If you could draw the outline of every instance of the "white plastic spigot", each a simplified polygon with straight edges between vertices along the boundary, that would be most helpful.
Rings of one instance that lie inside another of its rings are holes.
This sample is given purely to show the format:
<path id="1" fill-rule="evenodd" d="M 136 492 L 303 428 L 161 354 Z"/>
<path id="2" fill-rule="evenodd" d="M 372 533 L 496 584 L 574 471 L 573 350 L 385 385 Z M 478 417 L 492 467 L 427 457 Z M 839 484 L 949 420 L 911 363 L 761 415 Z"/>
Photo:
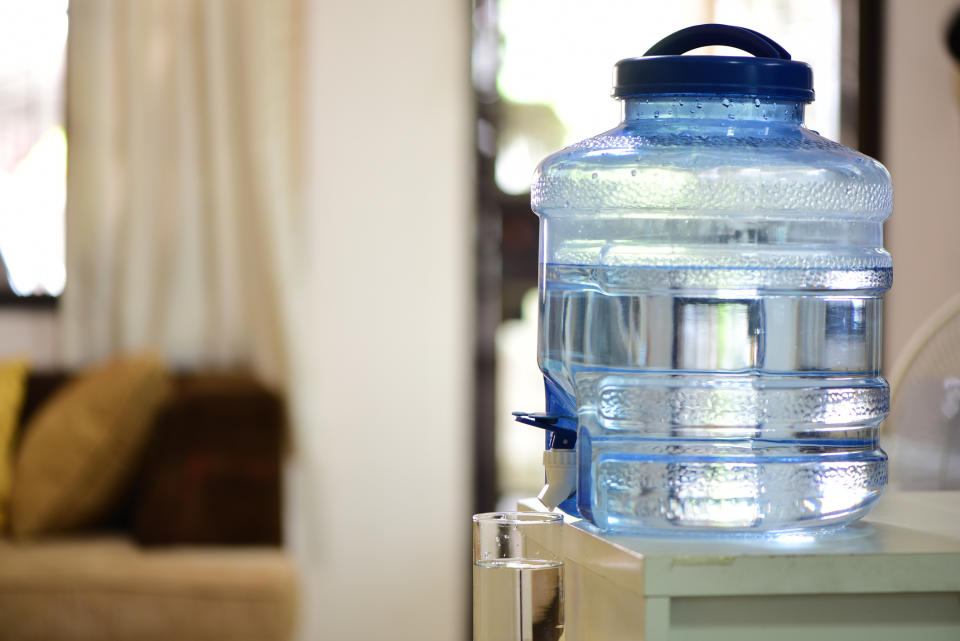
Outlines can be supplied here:
<path id="1" fill-rule="evenodd" d="M 547 507 L 551 509 L 555 508 L 563 501 L 570 497 L 576 488 L 577 476 L 576 450 L 572 449 L 549 449 L 544 451 L 543 462 L 545 469 L 546 482 L 538 496 L 539 500 Z"/>

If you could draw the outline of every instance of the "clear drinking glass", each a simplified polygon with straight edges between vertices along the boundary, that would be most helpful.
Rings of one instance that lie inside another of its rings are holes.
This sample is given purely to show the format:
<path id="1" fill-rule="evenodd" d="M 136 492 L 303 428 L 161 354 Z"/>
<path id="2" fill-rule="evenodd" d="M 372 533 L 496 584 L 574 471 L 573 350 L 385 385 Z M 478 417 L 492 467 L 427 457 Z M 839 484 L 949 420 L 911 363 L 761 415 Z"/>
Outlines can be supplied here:
<path id="1" fill-rule="evenodd" d="M 563 639 L 564 627 L 563 565 L 559 555 L 563 518 L 559 513 L 523 512 L 494 512 L 473 515 L 473 539 L 474 561 L 473 569 L 474 641 L 558 641 Z"/>

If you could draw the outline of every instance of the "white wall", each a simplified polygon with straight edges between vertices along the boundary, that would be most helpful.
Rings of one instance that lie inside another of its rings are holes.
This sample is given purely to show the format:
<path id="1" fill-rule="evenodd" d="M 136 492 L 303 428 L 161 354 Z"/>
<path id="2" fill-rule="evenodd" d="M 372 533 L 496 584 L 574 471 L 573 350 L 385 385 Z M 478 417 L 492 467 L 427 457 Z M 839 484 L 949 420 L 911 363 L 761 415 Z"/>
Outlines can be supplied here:
<path id="1" fill-rule="evenodd" d="M 0 359 L 15 357 L 27 357 L 34 369 L 51 369 L 61 365 L 59 328 L 55 311 L 46 309 L 2 309 L 0 313 Z"/>
<path id="2" fill-rule="evenodd" d="M 910 336 L 942 303 L 960 290 L 960 107 L 957 66 L 950 58 L 944 43 L 944 32 L 949 18 L 960 6 L 958 0 L 887 0 L 887 40 L 884 106 L 883 159 L 893 178 L 895 201 L 894 214 L 887 224 L 885 242 L 894 259 L 894 286 L 886 299 L 885 371 L 889 376 Z"/>
<path id="3" fill-rule="evenodd" d="M 308 213 L 313 230 L 307 238 L 311 260 L 305 313 L 313 330 L 306 375 L 309 448 L 319 462 L 319 477 L 304 489 L 307 501 L 319 508 L 318 523 L 296 534 L 306 572 L 304 639 L 342 641 L 463 639 L 466 633 L 470 558 L 469 438 L 473 419 L 468 385 L 473 341 L 469 334 L 472 293 L 472 108 L 469 72 L 470 3 L 445 0 L 336 2 L 325 0 L 312 3 L 309 21 L 311 116 Z"/>

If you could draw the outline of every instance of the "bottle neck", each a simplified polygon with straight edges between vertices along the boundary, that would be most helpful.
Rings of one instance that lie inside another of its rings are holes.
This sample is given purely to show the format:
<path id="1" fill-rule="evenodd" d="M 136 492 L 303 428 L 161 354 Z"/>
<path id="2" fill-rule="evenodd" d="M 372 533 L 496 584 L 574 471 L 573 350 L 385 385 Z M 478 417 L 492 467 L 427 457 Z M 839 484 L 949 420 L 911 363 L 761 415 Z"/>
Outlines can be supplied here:
<path id="1" fill-rule="evenodd" d="M 747 97 L 733 97 L 694 95 L 667 96 L 659 95 L 648 96 L 628 97 L 622 100 L 622 110 L 623 122 L 627 124 L 648 121 L 674 119 L 718 119 L 736 121 L 779 122 L 800 125 L 804 122 L 804 102 L 778 99 Z"/>

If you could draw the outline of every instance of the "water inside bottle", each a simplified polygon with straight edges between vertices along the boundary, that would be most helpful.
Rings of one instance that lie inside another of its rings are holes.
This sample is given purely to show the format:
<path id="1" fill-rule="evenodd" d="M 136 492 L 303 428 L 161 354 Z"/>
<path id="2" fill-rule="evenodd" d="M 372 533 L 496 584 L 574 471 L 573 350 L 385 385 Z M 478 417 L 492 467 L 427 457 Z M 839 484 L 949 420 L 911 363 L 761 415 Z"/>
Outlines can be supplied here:
<path id="1" fill-rule="evenodd" d="M 877 445 L 877 427 L 888 411 L 888 386 L 880 376 L 881 293 L 889 286 L 890 264 L 837 254 L 772 253 L 757 260 L 735 254 L 727 261 L 692 252 L 677 259 L 661 255 L 630 265 L 546 264 L 542 276 L 540 367 L 570 398 L 580 420 L 578 501 L 581 511 L 599 526 L 619 530 L 702 526 L 747 531 L 789 529 L 813 521 L 819 526 L 850 521 L 869 508 L 886 484 L 886 456 Z"/>

